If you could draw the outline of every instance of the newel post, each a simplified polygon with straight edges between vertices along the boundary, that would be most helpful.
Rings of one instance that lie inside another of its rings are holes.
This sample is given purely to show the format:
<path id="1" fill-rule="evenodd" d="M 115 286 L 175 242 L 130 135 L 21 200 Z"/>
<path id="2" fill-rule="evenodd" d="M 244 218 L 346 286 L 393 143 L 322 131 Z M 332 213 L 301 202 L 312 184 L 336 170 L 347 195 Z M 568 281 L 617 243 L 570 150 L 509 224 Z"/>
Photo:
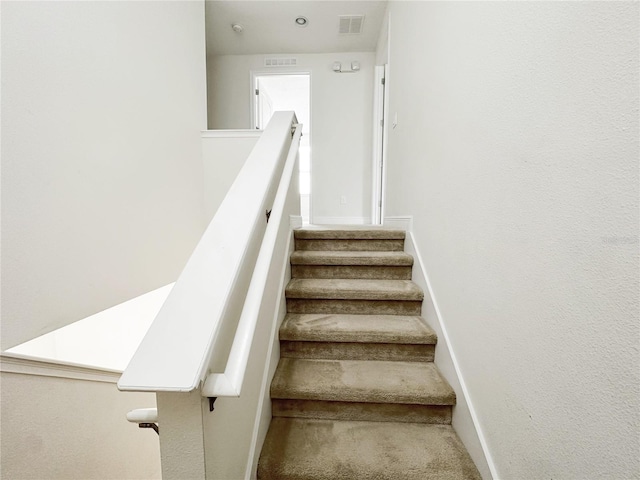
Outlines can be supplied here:
<path id="1" fill-rule="evenodd" d="M 203 415 L 203 402 L 207 401 L 198 389 L 191 392 L 157 392 L 156 396 L 160 426 L 160 446 L 163 480 L 202 480 L 206 479 Z"/>

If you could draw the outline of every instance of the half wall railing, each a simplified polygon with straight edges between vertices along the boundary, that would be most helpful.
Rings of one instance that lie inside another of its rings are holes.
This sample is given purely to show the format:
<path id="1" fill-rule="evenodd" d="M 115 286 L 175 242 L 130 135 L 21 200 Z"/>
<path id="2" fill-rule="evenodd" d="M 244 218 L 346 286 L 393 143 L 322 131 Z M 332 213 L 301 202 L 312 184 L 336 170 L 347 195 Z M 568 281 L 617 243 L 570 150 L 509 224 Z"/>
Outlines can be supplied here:
<path id="1" fill-rule="evenodd" d="M 256 462 L 256 450 L 268 424 L 268 376 L 273 374 L 277 360 L 277 324 L 284 315 L 284 284 L 288 266 L 287 258 L 292 246 L 290 217 L 299 218 L 299 192 L 296 172 L 301 128 L 292 112 L 276 112 L 254 147 L 191 256 L 173 289 L 118 383 L 119 390 L 157 392 L 158 410 L 143 409 L 129 413 L 128 419 L 136 423 L 159 424 L 163 478 L 197 477 L 225 478 L 219 475 L 250 477 Z M 241 397 L 234 406 L 218 401 L 215 414 L 208 414 L 207 401 L 202 408 L 193 399 L 196 392 L 203 397 Z M 190 455 L 174 455 L 174 443 L 168 436 L 188 444 L 188 437 L 203 443 L 200 455 L 193 454 L 199 449 L 187 447 Z M 218 437 L 227 430 L 234 431 L 235 445 L 207 439 L 213 430 Z M 179 431 L 186 418 L 189 423 L 194 419 L 189 432 Z M 252 385 L 245 396 L 243 384 Z M 191 414 L 179 411 L 191 409 Z M 252 370 L 246 373 L 249 362 Z"/>
<path id="2" fill-rule="evenodd" d="M 267 228 L 262 243 L 235 336 L 224 372 L 219 374 L 215 373 L 208 376 L 202 390 L 202 395 L 212 399 L 221 396 L 239 397 L 241 392 L 253 339 L 261 309 L 278 240 L 282 238 L 282 231 L 289 226 L 288 219 L 283 218 L 286 202 L 293 192 L 299 197 L 298 189 L 291 191 L 291 181 L 295 180 L 294 173 L 298 153 L 297 149 L 301 135 L 301 126 L 295 126 L 292 143 L 296 148 L 291 148 L 287 156 L 278 189 L 271 209 L 266 212 L 273 228 Z"/>
<path id="3" fill-rule="evenodd" d="M 206 378 L 220 332 L 224 330 L 226 314 L 233 306 L 232 301 L 244 303 L 245 292 L 236 292 L 236 286 L 243 277 L 251 278 L 267 224 L 267 212 L 272 211 L 277 188 L 294 139 L 296 120 L 293 112 L 276 112 L 251 153 L 187 263 L 166 301 L 118 383 L 118 389 L 125 391 L 166 391 L 187 392 L 197 389 Z M 218 358 L 228 358 L 226 353 Z M 236 325 L 229 326 L 234 332 Z"/>

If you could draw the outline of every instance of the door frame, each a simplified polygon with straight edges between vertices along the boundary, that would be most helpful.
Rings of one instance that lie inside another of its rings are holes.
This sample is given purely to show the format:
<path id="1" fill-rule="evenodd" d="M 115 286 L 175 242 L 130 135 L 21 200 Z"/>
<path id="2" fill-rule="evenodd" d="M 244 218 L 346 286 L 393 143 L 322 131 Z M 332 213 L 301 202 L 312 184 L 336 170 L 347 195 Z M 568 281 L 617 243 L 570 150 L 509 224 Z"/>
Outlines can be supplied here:
<path id="1" fill-rule="evenodd" d="M 309 223 L 313 225 L 313 130 L 313 122 L 312 118 L 313 112 L 313 76 L 311 70 L 307 69 L 300 69 L 288 67 L 283 68 L 281 67 L 274 71 L 274 69 L 268 70 L 261 69 L 255 70 L 250 70 L 250 115 L 251 129 L 257 129 L 257 109 L 258 105 L 256 93 L 258 78 L 266 76 L 285 76 L 306 75 L 309 80 L 309 122 L 308 129 L 309 133 L 310 159 L 310 178 L 309 211 Z"/>
<path id="2" fill-rule="evenodd" d="M 250 73 L 250 125 L 250 129 L 257 129 L 257 109 L 256 94 L 258 77 L 271 76 L 308 75 L 309 79 L 309 105 L 310 117 L 313 108 L 311 95 L 312 89 L 312 74 L 310 70 L 297 70 L 287 69 L 283 71 L 263 70 L 251 70 Z M 309 131 L 311 136 L 312 119 L 310 119 Z"/>
<path id="3" fill-rule="evenodd" d="M 373 134 L 373 150 L 372 183 L 371 223 L 374 225 L 381 225 L 384 220 L 384 210 L 386 187 L 386 180 L 388 113 L 387 76 L 388 68 L 388 64 L 375 66 L 374 77 Z"/>

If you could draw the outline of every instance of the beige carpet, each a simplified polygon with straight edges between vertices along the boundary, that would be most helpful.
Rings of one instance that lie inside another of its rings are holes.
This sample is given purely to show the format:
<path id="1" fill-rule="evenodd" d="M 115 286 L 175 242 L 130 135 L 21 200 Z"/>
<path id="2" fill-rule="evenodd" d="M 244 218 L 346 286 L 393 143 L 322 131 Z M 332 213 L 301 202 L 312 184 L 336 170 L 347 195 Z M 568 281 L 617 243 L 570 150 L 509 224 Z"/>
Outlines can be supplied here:
<path id="1" fill-rule="evenodd" d="M 423 291 L 410 280 L 413 259 L 404 252 L 404 231 L 382 229 L 313 229 L 295 231 L 296 249 L 291 258 L 293 277 L 286 290 L 288 313 L 280 329 L 281 358 L 271 386 L 273 418 L 259 459 L 258 476 L 259 480 L 402 479 L 480 479 L 478 471 L 450 425 L 455 393 L 433 364 L 437 337 L 420 316 Z"/>

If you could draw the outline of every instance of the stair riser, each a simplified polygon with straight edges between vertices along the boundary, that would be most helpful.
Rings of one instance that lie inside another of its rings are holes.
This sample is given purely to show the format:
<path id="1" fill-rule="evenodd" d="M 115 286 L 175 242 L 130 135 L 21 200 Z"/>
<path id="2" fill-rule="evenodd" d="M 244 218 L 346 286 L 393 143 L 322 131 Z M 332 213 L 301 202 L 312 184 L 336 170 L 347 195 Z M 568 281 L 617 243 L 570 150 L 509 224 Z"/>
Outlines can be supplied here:
<path id="1" fill-rule="evenodd" d="M 292 265 L 292 278 L 344 279 L 377 279 L 400 280 L 411 280 L 411 266 L 345 266 L 311 265 Z"/>
<path id="2" fill-rule="evenodd" d="M 383 229 L 379 228 L 367 229 L 350 229 L 338 228 L 336 229 L 324 229 L 320 230 L 316 229 L 298 229 L 294 230 L 294 237 L 297 239 L 372 239 L 376 240 L 399 239 L 404 239 L 407 233 L 398 229 Z"/>
<path id="3" fill-rule="evenodd" d="M 451 424 L 452 406 L 429 405 L 390 404 L 378 403 L 334 402 L 312 400 L 272 399 L 272 413 L 274 417 L 292 417 L 312 419 L 362 421 L 418 423 L 447 425 Z"/>
<path id="4" fill-rule="evenodd" d="M 318 251 L 404 251 L 404 239 L 398 239 L 380 240 L 374 239 L 295 239 L 295 246 L 296 250 Z"/>
<path id="5" fill-rule="evenodd" d="M 352 300 L 318 299 L 287 298 L 287 311 L 290 313 L 343 314 L 398 315 L 415 315 L 419 316 L 421 312 L 422 301 L 367 300 Z"/>
<path id="6" fill-rule="evenodd" d="M 396 361 L 429 362 L 433 362 L 435 346 L 427 344 L 397 344 L 363 343 L 300 341 L 280 341 L 281 356 L 291 358 L 331 359 L 340 360 L 373 360 Z"/>

